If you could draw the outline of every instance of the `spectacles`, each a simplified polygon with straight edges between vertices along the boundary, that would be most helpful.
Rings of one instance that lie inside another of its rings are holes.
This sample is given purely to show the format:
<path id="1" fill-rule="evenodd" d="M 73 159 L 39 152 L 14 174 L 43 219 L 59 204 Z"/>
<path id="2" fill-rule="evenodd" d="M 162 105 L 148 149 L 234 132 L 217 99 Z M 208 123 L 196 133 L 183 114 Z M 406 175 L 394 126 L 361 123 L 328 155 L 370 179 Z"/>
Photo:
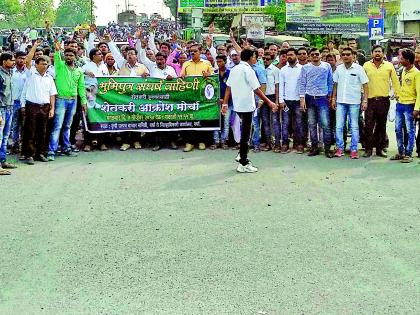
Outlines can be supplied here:
<path id="1" fill-rule="evenodd" d="M 353 54 L 349 53 L 343 53 L 340 55 L 345 56 L 350 56 Z"/>
<path id="2" fill-rule="evenodd" d="M 320 56 L 320 53 L 311 53 L 311 56 Z"/>
<path id="3" fill-rule="evenodd" d="M 264 57 L 263 60 L 267 61 L 271 61 L 272 59 L 268 57 Z"/>
<path id="4" fill-rule="evenodd" d="M 305 52 L 302 52 L 298 53 L 298 55 L 307 55 L 307 53 Z"/>

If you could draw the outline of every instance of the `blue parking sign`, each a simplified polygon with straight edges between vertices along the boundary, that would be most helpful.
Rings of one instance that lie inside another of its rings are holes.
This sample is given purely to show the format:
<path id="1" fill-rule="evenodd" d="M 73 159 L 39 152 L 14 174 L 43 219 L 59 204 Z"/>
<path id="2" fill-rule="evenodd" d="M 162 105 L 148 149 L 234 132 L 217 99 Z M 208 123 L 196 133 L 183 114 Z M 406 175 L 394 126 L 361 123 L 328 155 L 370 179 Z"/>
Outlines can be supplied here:
<path id="1" fill-rule="evenodd" d="M 369 19 L 368 27 L 369 37 L 370 40 L 376 40 L 383 39 L 384 33 L 384 19 L 382 18 L 373 18 Z"/>

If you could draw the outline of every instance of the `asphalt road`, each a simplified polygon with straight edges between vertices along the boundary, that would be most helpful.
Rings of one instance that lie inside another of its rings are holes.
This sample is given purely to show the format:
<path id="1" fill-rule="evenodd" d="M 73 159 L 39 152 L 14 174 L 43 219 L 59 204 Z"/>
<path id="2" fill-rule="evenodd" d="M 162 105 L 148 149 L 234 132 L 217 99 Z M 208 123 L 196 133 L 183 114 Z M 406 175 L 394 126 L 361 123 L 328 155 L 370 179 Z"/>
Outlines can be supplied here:
<path id="1" fill-rule="evenodd" d="M 9 176 L 0 177 L 2 192 L 0 218 L 0 315 L 41 314 L 259 314 L 420 314 L 420 205 L 419 201 L 420 169 L 418 162 L 407 165 L 376 158 L 353 161 L 348 158 L 329 160 L 323 157 L 310 158 L 293 154 L 283 155 L 271 153 L 252 154 L 251 159 L 261 170 L 255 174 L 239 174 L 235 172 L 234 151 L 195 151 L 188 154 L 166 150 L 155 153 L 147 150 L 121 152 L 114 151 L 83 153 L 77 158 L 59 158 L 54 162 L 29 166 L 23 164 Z"/>

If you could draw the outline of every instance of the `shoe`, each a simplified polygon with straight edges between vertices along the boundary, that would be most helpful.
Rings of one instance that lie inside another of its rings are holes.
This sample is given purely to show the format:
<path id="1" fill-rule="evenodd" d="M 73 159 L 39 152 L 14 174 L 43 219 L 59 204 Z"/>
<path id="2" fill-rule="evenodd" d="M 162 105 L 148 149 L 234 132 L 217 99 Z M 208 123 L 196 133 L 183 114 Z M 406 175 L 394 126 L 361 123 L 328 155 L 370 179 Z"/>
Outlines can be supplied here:
<path id="1" fill-rule="evenodd" d="M 198 149 L 201 150 L 205 150 L 206 148 L 206 147 L 205 143 L 199 143 Z"/>
<path id="2" fill-rule="evenodd" d="M 302 145 L 298 145 L 296 151 L 297 154 L 303 154 L 304 152 L 304 146 Z"/>
<path id="3" fill-rule="evenodd" d="M 272 149 L 270 145 L 266 145 L 264 146 L 260 146 L 261 150 L 261 151 L 266 152 L 271 151 Z"/>
<path id="4" fill-rule="evenodd" d="M 282 145 L 281 149 L 281 153 L 284 154 L 286 154 L 290 152 L 289 146 L 287 145 Z"/>
<path id="5" fill-rule="evenodd" d="M 372 150 L 365 150 L 365 153 L 363 155 L 364 158 L 370 158 L 372 155 Z"/>
<path id="6" fill-rule="evenodd" d="M 350 157 L 352 159 L 359 159 L 359 156 L 358 151 L 352 151 Z"/>
<path id="7" fill-rule="evenodd" d="M 123 143 L 120 148 L 120 151 L 126 151 L 130 148 L 130 144 L 124 143 Z"/>
<path id="8" fill-rule="evenodd" d="M 50 161 L 55 161 L 55 156 L 53 155 L 47 155 L 47 159 L 50 163 Z"/>
<path id="9" fill-rule="evenodd" d="M 91 150 L 92 150 L 90 145 L 85 145 L 83 149 L 84 152 L 91 152 Z"/>
<path id="10" fill-rule="evenodd" d="M 221 146 L 222 149 L 224 150 L 228 150 L 229 148 L 229 147 L 226 143 L 222 143 Z"/>
<path id="11" fill-rule="evenodd" d="M 177 150 L 178 148 L 178 147 L 174 141 L 173 140 L 170 144 L 170 148 L 173 150 Z"/>
<path id="12" fill-rule="evenodd" d="M 72 151 L 78 153 L 76 152 L 80 152 L 79 148 L 75 145 L 71 145 L 71 149 Z"/>
<path id="13" fill-rule="evenodd" d="M 2 168 L 5 169 L 13 169 L 17 168 L 17 166 L 13 164 L 6 162 L 2 162 L 1 165 Z"/>
<path id="14" fill-rule="evenodd" d="M 2 168 L 0 168 L 0 176 L 5 175 L 11 175 L 11 172 Z"/>
<path id="15" fill-rule="evenodd" d="M 261 150 L 260 146 L 256 146 L 253 148 L 253 152 L 256 153 L 260 153 L 261 151 Z"/>
<path id="16" fill-rule="evenodd" d="M 210 145 L 209 149 L 212 150 L 218 149 L 217 148 L 221 145 L 217 144 L 214 144 Z"/>
<path id="17" fill-rule="evenodd" d="M 343 156 L 343 153 L 341 149 L 337 148 L 334 155 L 335 157 L 340 158 Z"/>
<path id="18" fill-rule="evenodd" d="M 35 163 L 33 158 L 31 157 L 30 157 L 26 159 L 25 163 L 29 165 L 34 165 Z"/>
<path id="19" fill-rule="evenodd" d="M 78 154 L 70 150 L 66 151 L 64 153 L 65 156 L 70 157 L 77 157 L 78 155 Z"/>
<path id="20" fill-rule="evenodd" d="M 36 162 L 37 161 L 44 162 L 48 162 L 48 159 L 42 154 L 41 154 L 35 157 Z"/>
<path id="21" fill-rule="evenodd" d="M 157 145 L 153 147 L 152 150 L 154 152 L 158 151 L 162 148 L 158 145 Z"/>
<path id="22" fill-rule="evenodd" d="M 98 141 L 96 140 L 92 140 L 92 146 L 97 146 L 98 145 Z"/>
<path id="23" fill-rule="evenodd" d="M 387 153 L 388 152 L 388 148 L 386 148 L 382 149 L 383 152 Z"/>
<path id="24" fill-rule="evenodd" d="M 273 150 L 274 153 L 281 153 L 281 147 L 277 146 L 275 146 Z"/>
<path id="25" fill-rule="evenodd" d="M 236 162 L 239 162 L 240 160 L 240 153 L 238 153 L 235 159 Z"/>
<path id="26" fill-rule="evenodd" d="M 382 150 L 380 150 L 376 152 L 376 156 L 383 157 L 383 158 L 387 158 L 388 156 L 386 152 Z"/>
<path id="27" fill-rule="evenodd" d="M 22 154 L 21 155 L 20 154 L 18 158 L 21 162 L 22 161 L 26 160 L 26 156 Z"/>
<path id="28" fill-rule="evenodd" d="M 248 164 L 244 166 L 241 164 L 239 164 L 236 170 L 240 173 L 253 173 L 258 172 L 258 168 L 252 165 L 251 162 L 248 162 Z"/>
<path id="29" fill-rule="evenodd" d="M 393 161 L 398 161 L 403 159 L 404 157 L 404 156 L 397 153 L 398 154 L 396 154 L 389 159 Z"/>
<path id="30" fill-rule="evenodd" d="M 400 162 L 403 163 L 409 163 L 413 162 L 413 158 L 410 156 L 404 156 Z"/>
<path id="31" fill-rule="evenodd" d="M 185 148 L 184 147 L 183 152 L 191 152 L 194 148 L 194 146 L 192 144 L 188 143 L 186 143 Z"/>
<path id="32" fill-rule="evenodd" d="M 328 158 L 334 158 L 334 153 L 328 148 L 329 149 L 324 149 L 324 155 Z"/>
<path id="33" fill-rule="evenodd" d="M 100 147 L 100 151 L 107 151 L 108 149 L 108 147 L 104 144 L 103 143 Z"/>
<path id="34" fill-rule="evenodd" d="M 138 150 L 142 148 L 141 144 L 139 144 L 141 143 L 137 141 L 132 145 L 134 145 L 134 149 L 137 149 Z"/>
<path id="35" fill-rule="evenodd" d="M 311 148 L 308 154 L 309 157 L 316 156 L 320 154 L 319 149 L 317 148 Z"/>
<path id="36" fill-rule="evenodd" d="M 240 144 L 235 144 L 232 148 L 232 150 L 239 150 L 240 148 Z"/>

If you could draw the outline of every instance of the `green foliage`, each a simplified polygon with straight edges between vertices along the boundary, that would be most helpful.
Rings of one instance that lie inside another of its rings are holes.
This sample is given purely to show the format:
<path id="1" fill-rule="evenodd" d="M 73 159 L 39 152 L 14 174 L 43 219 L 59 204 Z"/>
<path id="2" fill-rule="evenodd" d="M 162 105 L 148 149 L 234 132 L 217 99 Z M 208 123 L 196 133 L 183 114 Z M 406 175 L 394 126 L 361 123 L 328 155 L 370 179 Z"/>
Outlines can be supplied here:
<path id="1" fill-rule="evenodd" d="M 52 25 L 55 20 L 55 15 L 56 11 L 54 7 L 54 0 L 23 0 L 23 12 L 22 10 L 23 17 L 22 21 L 23 21 L 25 26 L 34 27 L 45 27 L 45 21 L 49 21 Z"/>
<path id="2" fill-rule="evenodd" d="M 91 1 L 83 0 L 60 0 L 57 10 L 57 15 L 55 23 L 58 26 L 75 26 L 81 23 L 90 23 L 91 19 Z"/>
<path id="3" fill-rule="evenodd" d="M 265 7 L 265 14 L 270 15 L 272 18 L 278 31 L 284 31 L 286 28 L 286 5 L 284 0 L 283 1 L 278 4 L 280 5 L 270 5 Z"/>
<path id="4" fill-rule="evenodd" d="M 2 19 L 0 22 L 0 28 L 7 28 L 18 27 L 17 22 L 19 18 L 21 11 L 21 5 L 19 0 L 0 0 L 0 15 L 2 15 Z"/>

